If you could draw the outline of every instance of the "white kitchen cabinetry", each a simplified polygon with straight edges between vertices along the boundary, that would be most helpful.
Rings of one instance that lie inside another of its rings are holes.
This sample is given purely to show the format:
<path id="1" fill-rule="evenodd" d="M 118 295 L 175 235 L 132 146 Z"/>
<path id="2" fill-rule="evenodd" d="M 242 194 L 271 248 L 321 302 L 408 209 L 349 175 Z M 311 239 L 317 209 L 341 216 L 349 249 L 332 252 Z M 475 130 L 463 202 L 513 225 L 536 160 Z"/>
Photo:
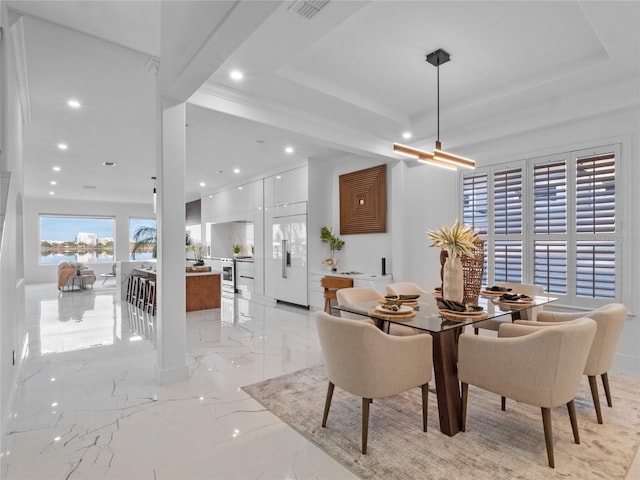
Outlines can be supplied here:
<path id="1" fill-rule="evenodd" d="M 264 188 L 265 206 L 269 207 L 294 203 L 303 202 L 308 200 L 308 168 L 307 165 L 287 171 L 265 178 Z"/>

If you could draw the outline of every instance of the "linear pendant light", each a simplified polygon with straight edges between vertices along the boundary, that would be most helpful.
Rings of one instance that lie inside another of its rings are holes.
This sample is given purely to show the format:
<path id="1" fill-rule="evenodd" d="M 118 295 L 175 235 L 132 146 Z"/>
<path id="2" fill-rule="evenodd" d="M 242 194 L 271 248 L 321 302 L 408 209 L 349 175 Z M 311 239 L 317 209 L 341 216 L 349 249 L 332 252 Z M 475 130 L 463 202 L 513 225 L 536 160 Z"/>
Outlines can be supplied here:
<path id="1" fill-rule="evenodd" d="M 430 164 L 453 170 L 457 170 L 457 168 L 475 168 L 475 161 L 442 150 L 439 134 L 440 130 L 440 123 L 439 114 L 440 110 L 439 99 L 439 65 L 446 63 L 450 60 L 450 54 L 442 49 L 439 49 L 426 56 L 426 61 L 437 67 L 437 138 L 434 151 L 430 152 L 396 143 L 392 144 L 394 152 L 401 153 L 415 158 L 421 162 Z"/>

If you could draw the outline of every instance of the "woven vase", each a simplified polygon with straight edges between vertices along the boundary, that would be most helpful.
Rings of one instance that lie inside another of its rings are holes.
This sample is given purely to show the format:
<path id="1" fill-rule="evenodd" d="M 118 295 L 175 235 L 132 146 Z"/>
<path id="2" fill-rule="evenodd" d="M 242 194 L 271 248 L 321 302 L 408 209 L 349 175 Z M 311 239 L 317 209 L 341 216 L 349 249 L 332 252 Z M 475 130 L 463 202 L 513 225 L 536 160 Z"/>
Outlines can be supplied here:
<path id="1" fill-rule="evenodd" d="M 464 296 L 464 273 L 461 258 L 458 256 L 454 259 L 447 257 L 443 267 L 443 283 L 442 287 L 443 291 L 443 298 L 447 300 L 451 300 L 459 302 L 463 302 Z"/>

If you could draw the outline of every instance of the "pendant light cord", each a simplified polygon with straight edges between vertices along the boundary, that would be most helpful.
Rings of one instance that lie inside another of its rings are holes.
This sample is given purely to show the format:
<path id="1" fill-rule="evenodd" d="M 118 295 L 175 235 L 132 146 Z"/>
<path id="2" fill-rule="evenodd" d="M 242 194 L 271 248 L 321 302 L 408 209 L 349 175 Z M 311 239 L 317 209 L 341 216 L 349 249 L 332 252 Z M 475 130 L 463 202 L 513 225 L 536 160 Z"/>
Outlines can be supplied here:
<path id="1" fill-rule="evenodd" d="M 440 121 L 439 114 L 439 63 L 438 61 L 437 70 L 437 141 L 439 142 Z"/>

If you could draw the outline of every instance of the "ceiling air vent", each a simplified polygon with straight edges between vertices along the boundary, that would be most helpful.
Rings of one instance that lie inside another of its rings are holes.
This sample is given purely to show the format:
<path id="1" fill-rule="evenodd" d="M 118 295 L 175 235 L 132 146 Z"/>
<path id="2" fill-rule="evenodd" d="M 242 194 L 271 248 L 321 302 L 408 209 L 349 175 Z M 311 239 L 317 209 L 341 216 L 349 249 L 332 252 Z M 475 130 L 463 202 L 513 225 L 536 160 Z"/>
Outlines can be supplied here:
<path id="1" fill-rule="evenodd" d="M 95 189 L 98 188 L 94 185 L 83 185 L 83 188 L 86 189 Z"/>
<path id="2" fill-rule="evenodd" d="M 310 19 L 318 13 L 330 0 L 297 0 L 292 3 L 288 10 L 298 15 L 307 19 Z"/>

